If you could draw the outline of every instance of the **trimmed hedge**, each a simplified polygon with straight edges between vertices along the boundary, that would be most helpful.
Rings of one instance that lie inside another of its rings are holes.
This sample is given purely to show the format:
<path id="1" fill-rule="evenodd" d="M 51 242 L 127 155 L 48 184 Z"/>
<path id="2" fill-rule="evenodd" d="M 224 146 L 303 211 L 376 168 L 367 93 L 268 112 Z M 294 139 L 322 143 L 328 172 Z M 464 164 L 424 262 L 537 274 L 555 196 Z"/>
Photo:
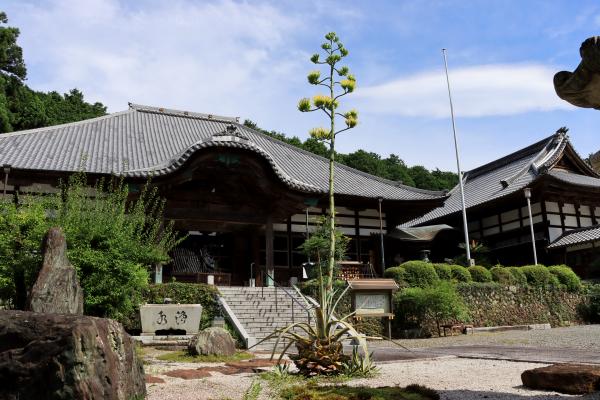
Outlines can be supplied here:
<path id="1" fill-rule="evenodd" d="M 401 286 L 405 284 L 406 272 L 404 268 L 400 266 L 395 266 L 397 267 L 392 267 L 385 270 L 383 275 L 385 278 L 389 278 L 393 279 Z"/>
<path id="2" fill-rule="evenodd" d="M 400 265 L 405 271 L 405 280 L 410 287 L 419 287 L 424 288 L 433 286 L 439 282 L 439 278 L 432 264 L 424 261 L 409 261 Z"/>
<path id="3" fill-rule="evenodd" d="M 582 286 L 581 282 L 579 278 L 572 270 L 572 269 L 565 265 L 556 265 L 548 267 L 548 270 L 557 278 L 561 285 L 564 285 L 568 291 L 572 292 L 576 292 L 580 290 Z"/>
<path id="4" fill-rule="evenodd" d="M 498 266 L 494 266 L 490 271 L 493 281 L 505 285 L 510 285 L 516 282 L 514 277 L 511 273 L 509 269 L 504 267 Z M 526 278 L 525 281 L 526 283 Z"/>
<path id="5" fill-rule="evenodd" d="M 542 287 L 551 286 L 558 286 L 559 282 L 555 275 L 550 272 L 548 268 L 543 265 L 528 265 L 521 268 L 527 279 L 527 283 L 532 286 Z"/>
<path id="6" fill-rule="evenodd" d="M 479 266 L 472 266 L 467 269 L 470 273 L 473 280 L 473 281 L 478 282 L 491 282 L 492 280 L 492 276 L 489 270 L 488 271 L 485 267 Z"/>
<path id="7" fill-rule="evenodd" d="M 447 281 L 452 280 L 452 271 L 450 265 L 446 264 L 433 264 L 434 268 L 436 272 L 436 273 L 441 280 L 445 280 Z"/>
<path id="8" fill-rule="evenodd" d="M 505 267 L 510 273 L 512 276 L 514 284 L 525 286 L 526 286 L 528 281 L 525 272 L 520 268 L 522 267 Z"/>
<path id="9" fill-rule="evenodd" d="M 458 282 L 470 282 L 473 280 L 471 275 L 469 271 L 466 267 L 459 265 L 452 265 L 450 266 L 452 275 L 452 279 Z"/>

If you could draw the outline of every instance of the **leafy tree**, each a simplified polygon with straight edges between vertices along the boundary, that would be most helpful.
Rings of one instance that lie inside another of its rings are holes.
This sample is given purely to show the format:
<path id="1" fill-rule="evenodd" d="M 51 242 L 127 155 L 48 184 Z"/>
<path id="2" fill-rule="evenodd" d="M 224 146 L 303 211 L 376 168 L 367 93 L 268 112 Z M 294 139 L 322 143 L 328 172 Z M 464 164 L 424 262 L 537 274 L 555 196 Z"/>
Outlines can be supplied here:
<path id="1" fill-rule="evenodd" d="M 333 31 L 324 36 L 326 40 L 321 46 L 326 56 L 325 60 L 321 60 L 319 53 L 312 55 L 311 60 L 314 64 L 326 66 L 326 76 L 321 78 L 321 72 L 317 70 L 311 71 L 307 77 L 309 84 L 324 87 L 328 93 L 315 95 L 312 99 L 304 98 L 299 101 L 298 108 L 301 112 L 307 112 L 322 111 L 327 117 L 330 126 L 314 128 L 310 132 L 310 136 L 317 140 L 322 142 L 329 146 L 329 210 L 328 219 L 330 238 L 326 286 L 326 297 L 332 290 L 333 276 L 336 260 L 335 243 L 335 207 L 334 192 L 335 140 L 337 135 L 356 126 L 358 122 L 358 114 L 356 110 L 352 110 L 342 113 L 338 111 L 339 99 L 354 91 L 356 84 L 355 78 L 346 66 L 339 67 L 338 65 L 349 53 Z M 345 124 L 344 128 L 336 130 L 336 117 L 343 117 Z"/>
<path id="2" fill-rule="evenodd" d="M 20 33 L 19 28 L 4 26 L 9 22 L 5 12 L 0 11 L 0 70 L 3 74 L 15 77 L 21 80 L 26 79 L 27 70 L 23 58 L 22 49 L 17 43 L 17 39 Z"/>
<path id="3" fill-rule="evenodd" d="M 56 92 L 45 93 L 33 90 L 23 83 L 27 76 L 27 72 L 23 57 L 23 52 L 17 41 L 20 32 L 18 28 L 6 26 L 8 20 L 4 12 L 0 12 L 0 133 L 18 130 L 30 129 L 82 120 L 99 116 L 106 114 L 106 107 L 100 103 L 91 104 L 84 101 L 83 93 L 75 89 L 63 95 Z"/>
<path id="4" fill-rule="evenodd" d="M 148 284 L 148 269 L 155 264 L 168 261 L 168 253 L 178 242 L 171 225 L 163 226 L 162 212 L 164 203 L 150 187 L 146 186 L 136 201 L 128 201 L 128 187 L 121 182 L 112 181 L 106 184 L 101 181 L 93 188 L 87 187 L 84 174 L 77 174 L 61 187 L 61 193 L 46 198 L 38 196 L 20 196 L 20 204 L 4 200 L 0 201 L 0 299 L 14 308 L 23 308 L 26 295 L 34 283 L 41 264 L 40 250 L 43 236 L 50 226 L 62 227 L 67 240 L 68 257 L 77 270 L 84 293 L 84 309 L 86 314 L 113 318 L 121 320 L 130 314 L 141 300 L 141 293 Z"/>

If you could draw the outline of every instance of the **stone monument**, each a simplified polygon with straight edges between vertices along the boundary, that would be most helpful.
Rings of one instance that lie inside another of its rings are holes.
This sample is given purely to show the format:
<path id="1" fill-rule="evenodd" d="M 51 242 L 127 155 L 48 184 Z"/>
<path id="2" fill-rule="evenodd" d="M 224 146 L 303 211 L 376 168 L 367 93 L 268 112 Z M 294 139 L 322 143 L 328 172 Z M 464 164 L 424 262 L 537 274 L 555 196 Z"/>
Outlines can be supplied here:
<path id="1" fill-rule="evenodd" d="M 554 84 L 557 95 L 562 99 L 578 107 L 600 109 L 600 35 L 586 39 L 582 44 L 580 48 L 581 62 L 573 72 L 563 71 L 556 73 L 554 77 Z"/>
<path id="2" fill-rule="evenodd" d="M 66 239 L 60 228 L 50 228 L 45 237 L 43 247 L 43 260 L 41 269 L 29 296 L 28 309 L 33 312 L 83 315 L 83 293 L 79 283 L 76 270 L 70 263 L 66 254 Z"/>

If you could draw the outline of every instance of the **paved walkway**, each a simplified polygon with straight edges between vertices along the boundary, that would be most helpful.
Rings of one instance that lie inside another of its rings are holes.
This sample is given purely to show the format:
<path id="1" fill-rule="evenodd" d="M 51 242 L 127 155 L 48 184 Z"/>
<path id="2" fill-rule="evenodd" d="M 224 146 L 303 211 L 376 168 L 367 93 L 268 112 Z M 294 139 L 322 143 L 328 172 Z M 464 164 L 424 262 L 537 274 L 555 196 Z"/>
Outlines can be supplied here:
<path id="1" fill-rule="evenodd" d="M 497 332 L 499 333 L 480 333 L 473 335 L 464 335 L 438 338 L 396 341 L 405 348 L 384 341 L 370 343 L 376 361 L 391 361 L 432 358 L 446 356 L 454 356 L 466 358 L 519 361 L 545 363 L 577 363 L 600 364 L 600 325 L 581 326 L 543 330 Z"/>
<path id="2" fill-rule="evenodd" d="M 374 358 L 378 361 L 393 361 L 417 359 L 424 359 L 448 356 L 453 356 L 466 358 L 500 360 L 543 363 L 577 363 L 596 364 L 600 365 L 600 351 L 595 351 L 559 348 L 537 347 L 507 346 L 489 346 L 475 345 L 473 346 L 459 346 L 437 347 L 425 349 L 406 350 L 401 348 L 379 348 L 374 350 Z"/>

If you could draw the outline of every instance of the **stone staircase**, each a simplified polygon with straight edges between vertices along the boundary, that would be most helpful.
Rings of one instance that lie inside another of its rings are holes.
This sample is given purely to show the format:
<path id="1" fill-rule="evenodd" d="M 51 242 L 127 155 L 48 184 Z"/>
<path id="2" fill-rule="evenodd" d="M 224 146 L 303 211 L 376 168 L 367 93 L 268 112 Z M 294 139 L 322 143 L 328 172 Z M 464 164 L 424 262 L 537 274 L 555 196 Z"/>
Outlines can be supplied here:
<path id="1" fill-rule="evenodd" d="M 279 328 L 285 327 L 294 322 L 308 322 L 308 317 L 304 301 L 294 288 L 288 287 L 284 288 L 266 287 L 218 287 L 221 294 L 219 299 L 227 317 L 245 340 L 248 347 L 252 346 Z M 277 339 L 272 338 L 252 348 L 254 350 L 266 350 L 271 351 Z M 286 343 L 281 343 L 277 346 L 281 349 Z"/>

